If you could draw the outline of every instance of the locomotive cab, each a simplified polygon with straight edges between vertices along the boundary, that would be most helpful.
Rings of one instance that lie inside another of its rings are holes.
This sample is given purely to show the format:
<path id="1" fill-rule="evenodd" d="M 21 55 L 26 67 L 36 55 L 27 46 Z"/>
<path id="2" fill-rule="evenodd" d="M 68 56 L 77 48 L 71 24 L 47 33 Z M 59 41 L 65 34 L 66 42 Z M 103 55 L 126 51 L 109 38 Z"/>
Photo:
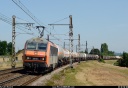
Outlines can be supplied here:
<path id="1" fill-rule="evenodd" d="M 26 71 L 43 72 L 42 71 L 46 69 L 46 61 L 47 53 L 46 55 L 47 47 L 47 42 L 42 41 L 44 40 L 36 39 L 37 40 L 31 39 L 33 40 L 26 41 L 25 48 L 24 46 L 25 50 L 24 48 L 25 52 L 24 50 L 23 61 L 23 66 Z"/>

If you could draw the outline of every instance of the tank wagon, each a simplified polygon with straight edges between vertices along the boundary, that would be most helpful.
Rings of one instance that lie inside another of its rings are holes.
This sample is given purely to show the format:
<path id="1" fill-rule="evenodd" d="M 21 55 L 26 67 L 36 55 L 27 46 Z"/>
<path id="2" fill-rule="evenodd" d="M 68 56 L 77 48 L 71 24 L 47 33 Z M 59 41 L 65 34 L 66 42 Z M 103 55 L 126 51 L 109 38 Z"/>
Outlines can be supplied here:
<path id="1" fill-rule="evenodd" d="M 84 53 L 79 53 L 80 62 L 81 61 L 85 61 L 86 59 L 86 54 Z"/>
<path id="2" fill-rule="evenodd" d="M 57 45 L 58 51 L 58 65 L 59 67 L 66 64 L 67 62 L 67 58 L 69 57 L 65 56 L 65 52 L 67 54 L 70 54 L 66 52 L 69 52 L 65 49 L 64 49 L 61 47 Z"/>
<path id="3" fill-rule="evenodd" d="M 86 59 L 89 60 L 98 60 L 99 56 L 98 55 L 90 54 L 86 54 Z"/>
<path id="4" fill-rule="evenodd" d="M 79 58 L 79 53 L 75 52 L 72 53 L 73 57 L 73 62 L 77 62 Z"/>
<path id="5" fill-rule="evenodd" d="M 68 49 L 64 49 L 64 61 L 65 63 L 63 64 L 68 64 L 69 62 L 69 57 L 70 53 Z"/>
<path id="6" fill-rule="evenodd" d="M 120 58 L 122 57 L 114 56 L 103 56 L 103 59 L 106 60 L 115 60 L 119 58 Z"/>

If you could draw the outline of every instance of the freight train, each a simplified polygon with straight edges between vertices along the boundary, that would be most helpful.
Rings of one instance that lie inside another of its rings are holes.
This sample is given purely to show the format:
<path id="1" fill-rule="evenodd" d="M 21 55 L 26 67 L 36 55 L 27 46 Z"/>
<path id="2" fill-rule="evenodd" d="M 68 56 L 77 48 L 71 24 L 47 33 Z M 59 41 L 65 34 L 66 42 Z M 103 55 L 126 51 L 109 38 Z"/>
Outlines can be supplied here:
<path id="1" fill-rule="evenodd" d="M 105 60 L 116 60 L 121 58 L 121 56 L 103 56 L 101 57 Z"/>
<path id="2" fill-rule="evenodd" d="M 66 64 L 69 64 L 70 60 L 69 61 L 70 53 L 68 49 L 65 49 L 48 40 L 44 38 L 40 38 L 38 37 L 36 38 L 32 38 L 27 40 L 24 47 L 24 50 L 22 58 L 23 60 L 23 66 L 26 71 L 39 72 L 44 72 L 46 70 L 51 69 L 49 70 L 54 70 L 55 68 L 60 67 Z M 72 54 L 73 58 L 72 61 L 75 62 L 80 61 L 84 61 L 88 59 L 98 59 L 98 55 L 94 55 L 82 53 L 73 52 Z"/>

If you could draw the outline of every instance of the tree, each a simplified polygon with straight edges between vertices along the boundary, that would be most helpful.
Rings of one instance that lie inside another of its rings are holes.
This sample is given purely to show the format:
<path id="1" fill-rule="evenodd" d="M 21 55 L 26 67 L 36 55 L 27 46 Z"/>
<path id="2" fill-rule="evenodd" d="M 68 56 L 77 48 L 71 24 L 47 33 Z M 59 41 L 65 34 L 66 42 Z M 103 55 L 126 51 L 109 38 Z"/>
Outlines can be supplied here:
<path id="1" fill-rule="evenodd" d="M 79 51 L 80 53 L 84 53 L 84 51 Z"/>
<path id="2" fill-rule="evenodd" d="M 104 44 L 101 44 L 101 55 L 108 55 L 108 45 L 106 43 L 102 43 Z"/>
<path id="3" fill-rule="evenodd" d="M 9 42 L 7 45 L 7 51 L 9 55 L 12 55 L 12 42 Z"/>
<path id="4" fill-rule="evenodd" d="M 110 56 L 114 56 L 114 51 L 108 51 L 108 55 Z"/>
<path id="5" fill-rule="evenodd" d="M 117 60 L 118 61 L 114 63 L 114 65 L 123 66 L 124 67 L 128 67 L 128 53 L 124 52 L 123 53 L 122 58 Z"/>
<path id="6" fill-rule="evenodd" d="M 90 52 L 90 54 L 100 55 L 100 50 L 98 49 L 92 49 Z"/>
<path id="7" fill-rule="evenodd" d="M 12 43 L 11 42 L 7 43 L 7 41 L 0 41 L 0 55 L 7 55 L 7 54 L 11 55 L 12 53 Z"/>
<path id="8" fill-rule="evenodd" d="M 85 49 L 85 53 L 88 54 L 88 50 Z"/>
<path id="9" fill-rule="evenodd" d="M 123 65 L 127 67 L 128 67 L 128 53 L 124 52 L 123 53 L 123 63 L 124 61 Z"/>
<path id="10" fill-rule="evenodd" d="M 0 41 L 0 55 L 6 55 L 7 53 L 7 41 Z"/>

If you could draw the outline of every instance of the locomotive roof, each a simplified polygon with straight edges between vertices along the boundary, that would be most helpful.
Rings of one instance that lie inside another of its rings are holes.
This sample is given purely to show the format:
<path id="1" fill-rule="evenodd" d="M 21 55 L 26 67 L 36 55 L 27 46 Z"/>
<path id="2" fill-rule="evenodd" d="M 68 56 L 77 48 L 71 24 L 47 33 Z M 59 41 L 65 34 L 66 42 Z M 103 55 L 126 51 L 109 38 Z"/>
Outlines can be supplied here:
<path id="1" fill-rule="evenodd" d="M 36 38 L 32 38 L 27 40 L 27 42 L 39 42 L 48 43 L 48 42 L 45 38 L 41 38 L 37 37 Z"/>

